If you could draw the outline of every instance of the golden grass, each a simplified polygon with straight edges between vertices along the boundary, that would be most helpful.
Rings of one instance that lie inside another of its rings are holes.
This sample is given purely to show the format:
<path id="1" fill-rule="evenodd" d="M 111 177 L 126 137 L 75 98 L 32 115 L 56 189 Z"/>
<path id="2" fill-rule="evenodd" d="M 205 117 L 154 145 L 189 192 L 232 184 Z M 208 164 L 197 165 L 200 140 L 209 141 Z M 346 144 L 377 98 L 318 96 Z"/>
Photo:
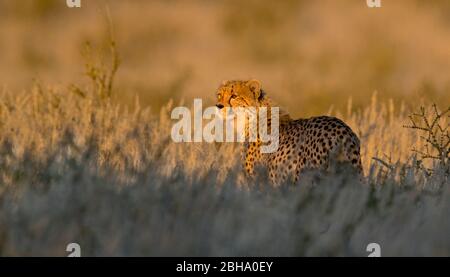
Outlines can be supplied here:
<path id="1" fill-rule="evenodd" d="M 168 167 L 163 171 L 168 173 L 180 162 L 192 173 L 205 167 L 197 163 L 202 151 L 216 152 L 214 145 L 200 144 L 174 144 L 170 138 L 170 130 L 173 122 L 170 118 L 170 109 L 174 106 L 172 102 L 164 107 L 158 116 L 151 112 L 149 108 L 141 108 L 137 98 L 133 108 L 122 106 L 100 96 L 103 90 L 98 90 L 94 93 L 87 90 L 58 90 L 37 85 L 28 93 L 17 94 L 5 93 L 0 102 L 0 131 L 3 135 L 0 139 L 1 143 L 11 143 L 14 157 L 21 158 L 27 150 L 35 159 L 44 160 L 55 152 L 69 135 L 76 150 L 88 148 L 91 141 L 95 141 L 99 151 L 97 162 L 100 167 L 105 163 L 120 171 L 128 167 L 138 170 L 142 164 L 150 160 L 157 160 L 162 164 L 161 168 Z M 403 104 L 396 108 L 392 100 L 380 103 L 374 93 L 368 107 L 355 111 L 349 100 L 347 112 L 328 112 L 341 118 L 351 126 L 361 139 L 361 153 L 364 170 L 367 174 L 372 166 L 378 166 L 374 158 L 378 158 L 393 164 L 398 163 L 404 164 L 411 162 L 412 149 L 424 150 L 424 141 L 420 139 L 417 131 L 402 127 L 410 123 L 408 117 L 413 111 L 408 111 Z M 221 158 L 238 163 L 240 158 L 235 144 L 225 147 L 229 152 L 221 152 Z M 442 118 L 442 124 L 448 124 L 447 118 Z M 204 149 L 199 152 L 189 150 L 193 149 Z M 208 162 L 208 158 L 201 161 Z"/>

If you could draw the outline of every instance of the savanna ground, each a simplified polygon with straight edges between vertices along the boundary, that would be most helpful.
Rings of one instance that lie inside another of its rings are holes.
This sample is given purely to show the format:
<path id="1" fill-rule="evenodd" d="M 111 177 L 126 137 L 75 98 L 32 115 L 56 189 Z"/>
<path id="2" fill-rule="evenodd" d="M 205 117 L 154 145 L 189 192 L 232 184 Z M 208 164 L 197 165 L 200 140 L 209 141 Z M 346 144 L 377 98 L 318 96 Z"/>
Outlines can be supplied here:
<path id="1" fill-rule="evenodd" d="M 105 1 L 83 1 L 82 9 L 68 9 L 61 0 L 15 1 L 0 0 L 0 82 L 2 86 L 0 104 L 0 256 L 37 255 L 66 256 L 66 244 L 79 242 L 84 256 L 198 255 L 367 256 L 366 245 L 372 242 L 380 243 L 382 255 L 423 256 L 450 256 L 450 202 L 448 116 L 450 97 L 450 6 L 448 1 L 384 1 L 381 9 L 368 9 L 364 1 L 282 1 L 109 1 L 109 21 L 105 11 Z M 182 104 L 190 106 L 192 98 L 201 98 L 212 105 L 217 87 L 223 79 L 260 78 L 266 91 L 295 118 L 328 113 L 343 118 L 361 138 L 361 152 L 367 184 L 362 184 L 344 168 L 337 168 L 330 174 L 309 173 L 294 186 L 271 187 L 261 175 L 250 181 L 242 171 L 238 146 L 233 144 L 173 143 L 170 138 L 172 107 Z"/>

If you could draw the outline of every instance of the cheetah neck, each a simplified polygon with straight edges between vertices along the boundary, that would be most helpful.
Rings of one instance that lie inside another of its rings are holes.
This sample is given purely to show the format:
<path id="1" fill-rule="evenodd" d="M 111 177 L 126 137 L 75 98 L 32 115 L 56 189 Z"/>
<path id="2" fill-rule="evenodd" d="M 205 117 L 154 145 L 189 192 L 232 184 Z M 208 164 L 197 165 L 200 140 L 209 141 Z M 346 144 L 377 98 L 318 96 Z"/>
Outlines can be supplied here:
<path id="1" fill-rule="evenodd" d="M 252 120 L 256 120 L 256 122 L 251 122 L 254 124 L 246 124 L 245 131 L 245 137 L 246 141 L 250 141 L 250 133 L 257 134 L 256 143 L 257 141 L 260 146 L 261 142 L 259 135 L 259 122 L 257 121 L 263 120 L 267 123 L 266 130 L 271 133 L 272 122 L 271 113 L 271 107 L 278 107 L 279 111 L 279 126 L 281 126 L 288 123 L 292 120 L 288 112 L 274 103 L 270 98 L 266 96 L 263 91 L 263 96 L 256 107 L 256 114 L 258 116 L 254 116 Z M 263 118 L 259 118 L 259 109 L 261 108 L 267 108 L 267 115 Z"/>
<path id="2" fill-rule="evenodd" d="M 258 127 L 259 129 L 259 124 L 246 124 L 246 141 L 243 148 L 243 153 L 245 160 L 245 166 L 248 173 L 252 174 L 255 161 L 256 162 L 264 162 L 265 155 L 261 154 L 260 149 L 263 143 L 259 136 Z M 271 117 L 270 112 L 272 107 L 279 107 L 279 127 L 288 123 L 292 120 L 290 116 L 285 110 L 281 108 L 277 105 L 269 98 L 263 93 L 263 98 L 259 101 L 259 105 L 256 109 L 258 114 L 259 108 L 263 107 L 267 108 L 267 128 L 268 132 L 271 132 Z M 256 130 L 252 130 L 257 136 L 256 141 L 250 141 L 249 138 L 250 128 L 256 128 Z"/>
<path id="3" fill-rule="evenodd" d="M 290 122 L 292 120 L 288 112 L 275 103 L 272 99 L 265 95 L 264 91 L 262 99 L 259 102 L 260 106 L 258 107 L 267 107 L 270 112 L 270 108 L 274 107 L 278 107 L 279 109 L 279 115 L 280 125 Z M 268 118 L 270 121 L 270 115 L 269 113 Z"/>

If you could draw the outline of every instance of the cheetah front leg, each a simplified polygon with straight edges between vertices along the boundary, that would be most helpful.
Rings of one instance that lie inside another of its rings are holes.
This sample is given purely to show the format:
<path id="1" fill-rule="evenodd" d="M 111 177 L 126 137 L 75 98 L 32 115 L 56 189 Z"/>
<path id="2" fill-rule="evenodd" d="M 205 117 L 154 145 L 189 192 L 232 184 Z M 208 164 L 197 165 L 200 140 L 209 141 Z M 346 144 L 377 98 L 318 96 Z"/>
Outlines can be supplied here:
<path id="1" fill-rule="evenodd" d="M 246 171 L 248 175 L 253 177 L 254 175 L 254 161 L 252 161 L 252 159 L 247 155 L 245 155 L 245 164 L 244 166 Z"/>
<path id="2" fill-rule="evenodd" d="M 260 160 L 261 156 L 260 157 L 261 153 L 259 151 L 259 144 L 257 143 L 248 143 L 244 149 L 244 158 L 245 164 L 244 166 L 246 171 L 250 176 L 254 176 L 254 172 L 255 162 L 259 160 Z"/>
<path id="3" fill-rule="evenodd" d="M 293 178 L 294 184 L 295 185 L 297 185 L 300 179 L 300 176 L 303 170 L 303 166 L 299 161 L 296 165 L 296 166 Z"/>

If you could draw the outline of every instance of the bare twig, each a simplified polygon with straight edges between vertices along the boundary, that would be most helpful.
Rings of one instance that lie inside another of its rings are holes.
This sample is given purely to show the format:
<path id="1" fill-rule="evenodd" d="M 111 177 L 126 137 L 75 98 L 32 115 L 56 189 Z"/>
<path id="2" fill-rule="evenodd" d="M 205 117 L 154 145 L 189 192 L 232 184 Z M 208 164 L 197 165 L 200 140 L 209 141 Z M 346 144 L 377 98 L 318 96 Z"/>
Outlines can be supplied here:
<path id="1" fill-rule="evenodd" d="M 425 144 L 425 151 L 421 151 L 414 148 L 411 150 L 418 155 L 419 165 L 423 167 L 423 160 L 428 159 L 434 160 L 446 168 L 449 166 L 450 147 L 449 149 L 450 141 L 449 125 L 448 121 L 443 120 L 445 117 L 450 118 L 450 107 L 441 112 L 439 110 L 435 104 L 433 104 L 428 114 L 424 107 L 421 107 L 419 112 L 409 116 L 410 121 L 410 125 L 405 125 L 404 127 L 420 131 L 425 134 L 420 136 L 420 138 Z M 432 171 L 432 169 L 427 169 L 428 171 Z"/>

